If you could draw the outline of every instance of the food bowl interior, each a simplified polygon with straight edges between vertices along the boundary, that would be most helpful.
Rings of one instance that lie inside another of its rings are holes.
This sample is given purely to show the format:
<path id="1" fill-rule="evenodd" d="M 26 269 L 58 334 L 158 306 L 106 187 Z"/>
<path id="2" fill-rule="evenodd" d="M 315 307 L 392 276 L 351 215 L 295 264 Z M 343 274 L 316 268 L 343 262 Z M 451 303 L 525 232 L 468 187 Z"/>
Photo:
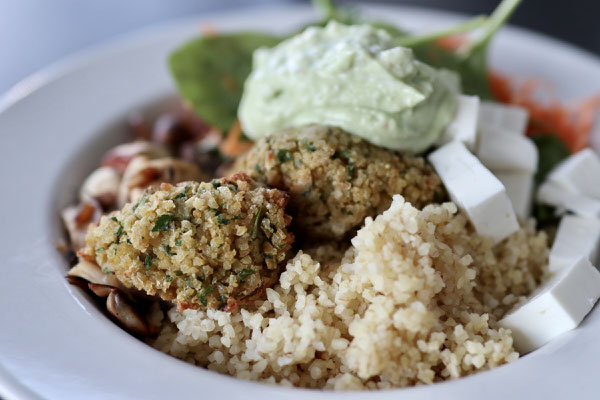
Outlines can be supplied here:
<path id="1" fill-rule="evenodd" d="M 8 373 L 0 373 L 0 386 L 7 397 L 23 386 L 46 398 L 158 398 L 197 395 L 245 399 L 258 397 L 299 398 L 413 399 L 483 395 L 490 399 L 524 396 L 560 398 L 571 395 L 572 388 L 577 387 L 580 394 L 598 393 L 598 384 L 591 368 L 600 357 L 597 332 L 600 327 L 600 312 L 595 308 L 577 330 L 568 333 L 514 363 L 458 380 L 422 387 L 364 393 L 339 393 L 279 387 L 243 381 L 198 368 L 158 352 L 114 325 L 79 288 L 69 286 L 64 278 L 68 265 L 55 249 L 55 244 L 64 234 L 59 217 L 60 209 L 77 201 L 78 188 L 88 174 L 96 168 L 105 150 L 130 139 L 125 122 L 127 114 L 134 110 L 150 116 L 179 106 L 164 60 L 170 50 L 195 34 L 199 25 L 207 22 L 224 30 L 266 28 L 270 30 L 287 31 L 314 16 L 308 7 L 286 7 L 264 10 L 238 11 L 180 22 L 136 35 L 116 46 L 110 46 L 39 74 L 15 89 L 0 107 L 0 132 L 16 132 L 0 150 L 2 176 L 12 193 L 19 193 L 17 201 L 5 202 L 5 222 L 12 230 L 2 238 L 7 264 L 0 297 L 9 306 L 5 311 L 5 320 L 12 322 L 3 331 L 0 343 L 0 364 Z M 600 62 L 592 56 L 558 42 L 516 29 L 506 29 L 497 37 L 491 56 L 491 64 L 501 71 L 522 76 L 540 76 L 556 83 L 557 92 L 566 99 L 589 95 L 600 88 L 590 85 L 600 74 Z M 460 16 L 417 9 L 374 6 L 368 8 L 368 13 L 416 30 L 449 25 L 461 20 Z M 24 148 L 31 148 L 27 157 L 22 156 Z M 22 223 L 23 215 L 33 222 Z"/>

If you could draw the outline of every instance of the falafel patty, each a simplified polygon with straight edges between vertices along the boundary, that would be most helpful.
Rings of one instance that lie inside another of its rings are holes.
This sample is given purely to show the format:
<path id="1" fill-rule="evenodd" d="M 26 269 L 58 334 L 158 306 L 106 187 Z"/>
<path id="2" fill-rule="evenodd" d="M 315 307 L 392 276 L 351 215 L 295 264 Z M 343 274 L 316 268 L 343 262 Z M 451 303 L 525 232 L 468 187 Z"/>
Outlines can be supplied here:
<path id="1" fill-rule="evenodd" d="M 176 301 L 179 309 L 208 307 L 229 310 L 251 301 L 277 280 L 280 264 L 285 260 L 294 236 L 285 229 L 291 219 L 284 211 L 289 195 L 277 189 L 268 189 L 257 184 L 245 174 L 237 174 L 227 179 L 219 179 L 206 183 L 188 182 L 172 186 L 164 183 L 159 190 L 146 192 L 137 202 L 125 205 L 123 209 L 101 218 L 98 225 L 90 229 L 87 235 L 87 246 L 81 253 L 82 257 L 95 260 L 105 273 L 112 273 L 128 287 L 132 286 L 151 295 L 159 294 L 163 299 Z"/>
<path id="2" fill-rule="evenodd" d="M 340 239 L 360 227 L 367 216 L 376 216 L 388 208 L 394 194 L 400 194 L 415 207 L 421 208 L 428 204 L 442 200 L 447 196 L 440 178 L 424 158 L 395 152 L 375 146 L 358 137 L 336 128 L 313 125 L 299 128 L 291 128 L 259 140 L 250 151 L 236 161 L 233 170 L 245 172 L 256 180 L 289 192 L 291 196 L 289 211 L 294 218 L 294 226 L 310 237 L 329 239 Z"/>

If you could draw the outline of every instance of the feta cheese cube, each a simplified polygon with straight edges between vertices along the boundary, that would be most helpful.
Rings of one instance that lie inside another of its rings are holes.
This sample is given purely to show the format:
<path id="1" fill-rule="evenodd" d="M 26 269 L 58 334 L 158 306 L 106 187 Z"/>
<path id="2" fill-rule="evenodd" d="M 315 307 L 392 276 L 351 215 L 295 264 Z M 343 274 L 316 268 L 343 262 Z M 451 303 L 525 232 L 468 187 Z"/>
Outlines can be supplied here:
<path id="1" fill-rule="evenodd" d="M 495 242 L 499 242 L 520 228 L 510 200 L 502 183 L 487 169 L 481 163 L 461 142 L 454 141 L 438 149 L 429 155 L 429 159 L 444 183 L 453 201 L 466 213 L 477 232 L 481 235 L 491 237 Z"/>
<path id="2" fill-rule="evenodd" d="M 494 127 L 512 133 L 520 135 L 524 135 L 528 124 L 529 114 L 527 110 L 521 107 L 511 105 L 507 105 L 495 102 L 485 101 L 481 101 L 478 122 L 479 127 Z"/>
<path id="3" fill-rule="evenodd" d="M 499 321 L 499 325 L 512 330 L 515 348 L 522 353 L 526 353 L 538 348 L 559 335 L 577 327 L 592 308 L 600 296 L 600 273 L 586 258 L 580 258 L 570 266 L 559 272 L 543 285 L 523 304 L 510 311 L 504 318 Z"/>
<path id="4" fill-rule="evenodd" d="M 598 247 L 600 243 L 600 220 L 593 218 L 586 218 L 573 215 L 565 215 L 560 222 L 556 236 L 549 255 L 549 265 L 550 271 L 558 271 L 571 265 L 579 258 L 583 256 L 595 264 L 597 255 Z"/>
<path id="5" fill-rule="evenodd" d="M 503 129 L 492 126 L 479 127 L 480 136 L 478 148 L 476 153 L 478 157 L 485 166 L 492 170 L 509 171 L 526 171 L 534 173 L 537 169 L 538 161 L 538 151 L 533 141 L 522 135 L 516 135 Z"/>
<path id="6" fill-rule="evenodd" d="M 480 101 L 478 96 L 474 96 L 458 95 L 458 108 L 456 116 L 447 127 L 436 145 L 442 145 L 455 140 L 463 142 L 469 149 L 474 149 L 477 139 L 477 125 Z"/>
<path id="7" fill-rule="evenodd" d="M 514 209 L 517 216 L 523 220 L 527 219 L 530 215 L 532 206 L 534 182 L 534 173 L 523 171 L 513 171 L 503 172 L 493 171 L 494 175 L 499 179 L 504 186 L 511 201 Z"/>
<path id="8" fill-rule="evenodd" d="M 539 187 L 536 198 L 538 202 L 551 205 L 557 207 L 559 213 L 563 213 L 566 209 L 578 215 L 589 217 L 600 217 L 600 200 L 579 194 L 571 192 L 562 187 L 557 185 L 552 182 L 546 181 Z"/>
<path id="9" fill-rule="evenodd" d="M 549 173 L 548 180 L 574 193 L 579 193 L 593 198 L 600 199 L 600 159 L 596 153 L 590 148 L 586 148 L 572 155 L 562 162 Z"/>

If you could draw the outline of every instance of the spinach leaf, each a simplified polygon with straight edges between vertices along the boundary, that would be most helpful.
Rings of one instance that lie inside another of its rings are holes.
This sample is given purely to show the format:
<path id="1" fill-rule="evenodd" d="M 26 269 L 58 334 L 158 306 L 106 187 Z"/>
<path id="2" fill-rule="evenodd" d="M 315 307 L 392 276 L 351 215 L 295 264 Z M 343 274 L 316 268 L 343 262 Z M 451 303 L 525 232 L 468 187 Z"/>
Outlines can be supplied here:
<path id="1" fill-rule="evenodd" d="M 538 169 L 535 178 L 535 182 L 536 186 L 541 184 L 546 178 L 548 174 L 553 168 L 570 155 L 569 149 L 566 146 L 558 137 L 552 134 L 543 134 L 532 138 L 538 150 L 539 157 L 538 160 Z"/>
<path id="2" fill-rule="evenodd" d="M 172 53 L 169 60 L 169 65 L 179 91 L 182 96 L 192 107 L 199 117 L 222 130 L 227 131 L 235 121 L 244 83 L 251 70 L 252 62 L 252 55 L 255 49 L 264 46 L 271 47 L 277 44 L 282 38 L 267 34 L 255 32 L 241 32 L 214 36 L 204 36 L 190 41 Z"/>
<path id="3" fill-rule="evenodd" d="M 517 7 L 521 0 L 504 0 L 486 20 L 480 26 L 482 32 L 479 38 L 473 42 L 467 47 L 454 52 L 440 48 L 434 41 L 423 41 L 412 47 L 419 60 L 438 68 L 445 68 L 457 72 L 461 77 L 463 92 L 467 94 L 477 95 L 484 99 L 493 99 L 488 80 L 487 55 L 489 45 L 494 34 L 507 20 Z"/>
<path id="4" fill-rule="evenodd" d="M 539 157 L 538 160 L 538 168 L 535 177 L 535 191 L 537 191 L 537 187 L 544 181 L 551 170 L 562 161 L 570 155 L 569 149 L 566 146 L 556 135 L 550 134 L 543 134 L 532 138 L 538 150 Z M 558 218 L 555 213 L 555 208 L 548 205 L 538 203 L 534 201 L 532 213 L 536 220 L 539 228 L 549 225 L 554 225 L 558 222 Z"/>

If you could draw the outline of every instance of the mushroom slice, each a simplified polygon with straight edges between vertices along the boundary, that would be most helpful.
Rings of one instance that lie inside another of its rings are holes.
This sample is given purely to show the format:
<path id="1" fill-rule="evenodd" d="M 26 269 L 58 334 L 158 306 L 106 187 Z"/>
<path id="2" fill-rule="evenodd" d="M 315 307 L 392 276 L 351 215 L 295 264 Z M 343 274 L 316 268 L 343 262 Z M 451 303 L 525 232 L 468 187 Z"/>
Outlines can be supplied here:
<path id="1" fill-rule="evenodd" d="M 147 323 L 133 307 L 128 303 L 127 298 L 116 289 L 112 289 L 107 299 L 107 310 L 112 315 L 129 331 L 137 335 L 144 336 L 149 336 L 153 334 L 152 330 Z"/>
<path id="2" fill-rule="evenodd" d="M 84 260 L 80 260 L 80 262 L 70 269 L 67 275 L 68 276 L 81 278 L 93 284 L 106 285 L 111 287 L 124 289 L 120 281 L 112 274 L 107 274 L 101 271 L 99 266 L 97 264 Z"/>
<path id="3" fill-rule="evenodd" d="M 94 223 L 98 221 L 102 215 L 102 211 L 99 203 L 93 199 L 82 203 L 76 206 L 71 206 L 64 209 L 61 213 L 62 220 L 67 230 L 73 251 L 77 251 L 85 246 L 85 237 L 90 223 Z"/>
<path id="4" fill-rule="evenodd" d="M 91 282 L 87 284 L 88 288 L 96 295 L 99 297 L 107 297 L 111 292 L 114 288 L 114 287 L 107 285 L 92 283 Z"/>
<path id="5" fill-rule="evenodd" d="M 183 160 L 172 158 L 149 159 L 147 156 L 138 156 L 130 162 L 123 176 L 119 190 L 118 201 L 120 208 L 127 202 L 135 201 L 144 191 L 148 187 L 157 187 L 162 183 L 169 183 L 173 184 L 185 181 L 202 181 L 207 178 L 197 165 Z"/>
<path id="6" fill-rule="evenodd" d="M 96 200 L 101 204 L 104 209 L 109 209 L 115 205 L 121 179 L 121 175 L 115 168 L 106 166 L 98 168 L 87 177 L 82 186 L 80 192 L 80 198 L 82 202 Z"/>
<path id="7" fill-rule="evenodd" d="M 102 160 L 102 166 L 109 166 L 114 168 L 121 173 L 123 174 L 131 160 L 140 155 L 145 155 L 150 158 L 169 157 L 169 153 L 165 147 L 157 143 L 145 141 L 135 141 L 116 146 L 105 154 Z"/>

